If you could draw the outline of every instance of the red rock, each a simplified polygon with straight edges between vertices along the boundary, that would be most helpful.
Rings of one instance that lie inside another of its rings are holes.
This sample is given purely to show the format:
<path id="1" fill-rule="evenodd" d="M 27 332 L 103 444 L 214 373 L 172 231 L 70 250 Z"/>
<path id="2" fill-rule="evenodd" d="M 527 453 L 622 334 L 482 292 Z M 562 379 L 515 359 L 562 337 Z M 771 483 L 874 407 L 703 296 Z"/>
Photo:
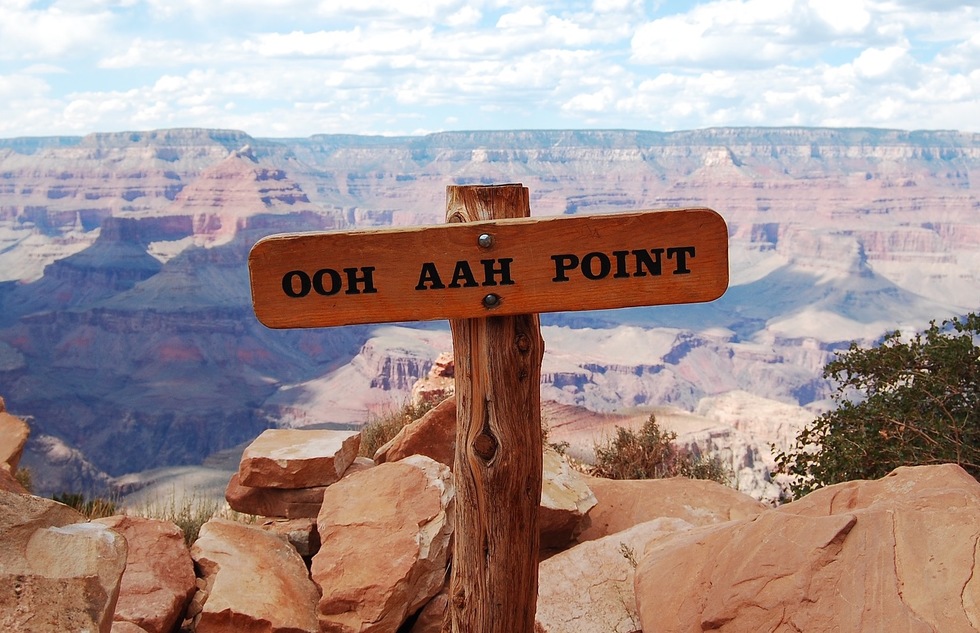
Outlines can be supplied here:
<path id="1" fill-rule="evenodd" d="M 26 422 L 0 410 L 0 467 L 6 465 L 8 470 L 12 473 L 16 471 L 25 445 L 30 433 L 30 429 Z"/>
<path id="2" fill-rule="evenodd" d="M 447 618 L 448 614 L 449 599 L 448 585 L 421 609 L 420 613 L 412 627 L 409 633 L 449 633 Z"/>
<path id="3" fill-rule="evenodd" d="M 122 574 L 126 563 L 126 543 L 123 537 L 103 525 L 85 522 L 80 514 L 57 502 L 30 496 L 0 492 L 0 631 L 30 631 L 34 633 L 62 633 L 72 631 L 110 632 Z"/>
<path id="4" fill-rule="evenodd" d="M 606 536 L 654 519 L 664 517 L 680 518 L 694 525 L 701 525 L 722 522 L 754 516 L 765 510 L 767 506 L 738 491 L 712 481 L 682 478 L 639 480 L 618 480 L 590 477 L 585 481 L 597 498 L 597 502 L 583 522 L 583 529 L 577 540 L 582 542 Z"/>
<path id="5" fill-rule="evenodd" d="M 667 633 L 709 630 L 725 633 L 795 630 L 817 633 L 845 631 L 967 632 L 980 627 L 980 582 L 976 578 L 978 526 L 980 522 L 980 485 L 958 466 L 900 468 L 881 480 L 852 482 L 824 488 L 798 501 L 750 519 L 706 526 L 656 541 L 648 547 L 637 570 L 635 588 L 643 628 Z"/>
<path id="6" fill-rule="evenodd" d="M 582 543 L 549 558 L 540 564 L 536 620 L 538 630 L 544 633 L 634 633 L 640 631 L 634 591 L 634 572 L 636 563 L 648 543 L 656 538 L 693 528 L 689 522 L 674 518 L 660 518 L 599 539 Z"/>
<path id="7" fill-rule="evenodd" d="M 387 443 L 377 450 L 374 456 L 375 463 L 394 462 L 415 454 L 428 456 L 452 469 L 455 456 L 456 434 L 456 402 L 454 396 L 444 400 L 417 420 L 405 426 Z"/>
<path id="8" fill-rule="evenodd" d="M 596 497 L 587 485 L 585 476 L 573 469 L 565 459 L 554 450 L 546 446 L 543 455 L 543 471 L 541 500 L 539 510 L 539 527 L 541 535 L 540 547 L 544 550 L 564 548 L 570 542 L 587 513 L 597 502 Z"/>
<path id="9" fill-rule="evenodd" d="M 452 353 L 443 352 L 439 355 L 424 378 L 419 379 L 412 387 L 411 396 L 412 402 L 416 404 L 436 404 L 454 395 L 455 386 L 455 377 L 454 359 Z"/>
<path id="10" fill-rule="evenodd" d="M 123 574 L 114 618 L 118 621 L 127 621 L 136 624 L 149 633 L 170 633 L 180 620 L 189 601 L 196 590 L 196 578 L 192 560 L 181 529 L 169 521 L 127 516 L 114 516 L 94 521 L 104 525 L 123 535 L 128 545 L 126 569 Z"/>
<path id="11" fill-rule="evenodd" d="M 318 523 L 322 546 L 313 560 L 311 570 L 313 578 L 322 591 L 318 612 L 322 632 L 394 633 L 406 619 L 440 591 L 445 584 L 452 526 L 454 493 L 449 468 L 425 456 L 412 456 L 400 461 L 381 464 L 371 469 L 346 477 L 326 490 Z"/>
<path id="12" fill-rule="evenodd" d="M 29 494 L 29 491 L 20 483 L 6 466 L 0 464 L 0 490 L 16 494 Z"/>
<path id="13" fill-rule="evenodd" d="M 239 474 L 234 472 L 225 491 L 225 498 L 233 510 L 243 513 L 267 517 L 296 518 L 315 518 L 320 510 L 325 486 L 313 488 L 283 489 L 252 487 L 242 485 L 239 480 Z"/>
<path id="14" fill-rule="evenodd" d="M 317 633 L 318 627 L 315 612 L 318 595 L 317 589 L 310 579 L 304 562 L 295 550 L 276 536 L 251 526 L 223 519 L 212 519 L 201 528 L 200 537 L 191 548 L 191 553 L 206 583 L 206 599 L 196 627 L 197 633 L 236 633 L 242 631 L 260 631 L 270 633 Z"/>
<path id="15" fill-rule="evenodd" d="M 352 431 L 312 430 L 302 429 L 268 429 L 258 436 L 243 452 L 239 470 L 240 480 L 243 485 L 254 487 L 288 489 L 309 488 L 329 485 L 338 481 L 357 456 L 360 443 L 360 433 Z"/>
<path id="16" fill-rule="evenodd" d="M 112 622 L 111 633 L 150 633 L 134 623 L 116 620 Z"/>
<path id="17" fill-rule="evenodd" d="M 257 525 L 260 529 L 276 535 L 292 546 L 304 558 L 312 557 L 319 549 L 320 545 L 319 534 L 316 527 L 316 522 L 314 518 L 301 518 L 297 519 L 269 519 Z"/>

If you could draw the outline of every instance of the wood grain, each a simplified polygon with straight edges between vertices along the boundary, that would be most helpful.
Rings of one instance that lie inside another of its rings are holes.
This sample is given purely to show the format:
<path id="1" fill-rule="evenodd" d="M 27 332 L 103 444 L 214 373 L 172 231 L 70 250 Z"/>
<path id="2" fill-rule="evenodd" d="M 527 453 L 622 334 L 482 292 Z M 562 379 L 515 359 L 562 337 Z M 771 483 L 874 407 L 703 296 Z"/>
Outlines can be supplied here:
<path id="1" fill-rule="evenodd" d="M 600 215 L 487 220 L 423 227 L 280 235 L 259 240 L 250 253 L 249 268 L 255 313 L 263 324 L 273 328 L 318 327 L 350 324 L 445 319 L 702 302 L 717 299 L 729 287 L 728 227 L 720 215 L 707 208 Z M 491 235 L 492 246 L 480 247 L 479 236 Z M 498 299 L 489 307 L 483 302 L 489 293 Z"/>
<path id="2" fill-rule="evenodd" d="M 457 436 L 455 460 L 456 510 L 449 616 L 453 633 L 532 633 L 536 610 L 539 540 L 538 517 L 542 480 L 542 463 L 540 413 L 540 370 L 544 347 L 537 314 L 451 320 L 455 359 L 457 410 Z M 449 187 L 447 191 L 447 222 L 458 222 L 529 214 L 527 189 L 518 185 L 491 187 Z"/>

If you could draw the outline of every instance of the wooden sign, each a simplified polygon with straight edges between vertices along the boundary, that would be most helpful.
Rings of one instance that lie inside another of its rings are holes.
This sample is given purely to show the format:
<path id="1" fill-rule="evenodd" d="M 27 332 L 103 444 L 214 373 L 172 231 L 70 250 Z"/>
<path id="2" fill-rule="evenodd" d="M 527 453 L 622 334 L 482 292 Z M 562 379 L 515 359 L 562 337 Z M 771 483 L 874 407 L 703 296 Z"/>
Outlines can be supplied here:
<path id="1" fill-rule="evenodd" d="M 702 302 L 718 299 L 727 289 L 729 280 L 728 233 L 724 218 L 708 208 L 644 211 L 620 214 L 499 220 L 407 228 L 377 229 L 271 236 L 256 243 L 248 257 L 254 308 L 259 321 L 271 328 L 323 327 L 336 325 L 465 318 Z"/>

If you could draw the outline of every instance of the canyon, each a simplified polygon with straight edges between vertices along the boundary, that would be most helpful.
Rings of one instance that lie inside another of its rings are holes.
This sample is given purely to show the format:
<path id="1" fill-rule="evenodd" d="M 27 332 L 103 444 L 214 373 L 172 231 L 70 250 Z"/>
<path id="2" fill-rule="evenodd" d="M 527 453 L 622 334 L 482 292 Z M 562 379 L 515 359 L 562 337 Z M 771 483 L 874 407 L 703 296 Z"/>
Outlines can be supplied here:
<path id="1" fill-rule="evenodd" d="M 279 331 L 262 327 L 252 312 L 246 257 L 256 240 L 274 233 L 443 223 L 446 185 L 521 182 L 530 190 L 532 217 L 705 206 L 720 212 L 728 224 L 731 282 L 725 296 L 711 303 L 541 315 L 546 349 L 542 373 L 542 397 L 555 439 L 567 439 L 582 456 L 616 424 L 634 425 L 653 412 L 685 443 L 724 456 L 740 488 L 771 497 L 769 444 L 786 445 L 803 423 L 827 408 L 832 387 L 821 375 L 822 366 L 853 341 L 869 346 L 890 330 L 908 330 L 980 308 L 980 135 L 959 132 L 794 128 L 721 128 L 681 132 L 567 131 L 449 132 L 416 137 L 313 136 L 301 139 L 259 139 L 235 130 L 178 129 L 68 137 L 0 139 L 0 393 L 13 413 L 29 419 L 34 430 L 22 462 L 33 471 L 38 492 L 102 491 L 133 472 L 197 465 L 251 440 L 267 427 L 353 427 L 402 404 L 439 355 L 453 347 L 446 322 Z"/>

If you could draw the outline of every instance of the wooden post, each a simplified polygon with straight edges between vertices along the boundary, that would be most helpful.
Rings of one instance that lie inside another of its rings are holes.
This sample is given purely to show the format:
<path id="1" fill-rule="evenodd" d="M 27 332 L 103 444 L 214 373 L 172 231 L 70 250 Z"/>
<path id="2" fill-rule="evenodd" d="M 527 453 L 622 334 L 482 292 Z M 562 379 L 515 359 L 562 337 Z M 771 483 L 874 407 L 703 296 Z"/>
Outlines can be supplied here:
<path id="1" fill-rule="evenodd" d="M 450 619 L 453 633 L 533 633 L 537 593 L 539 538 L 538 515 L 542 481 L 542 459 L 540 413 L 540 371 L 544 347 L 537 313 L 512 316 L 492 316 L 451 320 L 455 361 L 458 428 L 454 468 L 456 487 L 456 516 L 451 582 Z M 447 222 L 468 222 L 530 216 L 528 188 L 518 185 L 493 186 L 447 186 Z M 492 234 L 484 246 L 491 258 L 494 246 Z M 493 306 L 496 299 L 490 298 L 485 305 Z"/>

